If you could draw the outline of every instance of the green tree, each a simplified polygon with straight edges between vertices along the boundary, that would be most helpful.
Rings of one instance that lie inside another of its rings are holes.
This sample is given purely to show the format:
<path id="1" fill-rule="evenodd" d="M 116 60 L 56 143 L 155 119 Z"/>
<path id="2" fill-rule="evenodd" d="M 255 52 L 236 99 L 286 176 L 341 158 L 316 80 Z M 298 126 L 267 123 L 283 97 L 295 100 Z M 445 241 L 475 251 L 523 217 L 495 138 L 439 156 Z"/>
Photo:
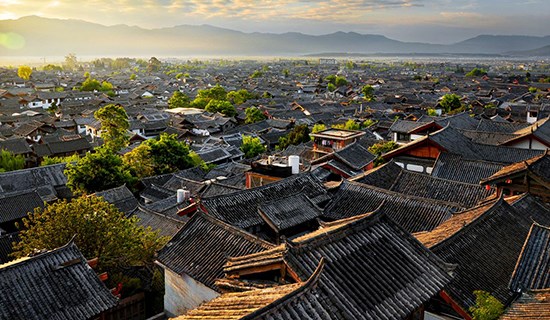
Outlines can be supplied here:
<path id="1" fill-rule="evenodd" d="M 333 92 L 336 91 L 337 87 L 332 83 L 328 83 L 327 88 L 327 89 L 329 92 Z"/>
<path id="2" fill-rule="evenodd" d="M 74 155 L 62 157 L 47 157 L 49 156 L 44 157 L 41 163 L 40 162 L 40 166 L 44 166 L 56 164 L 65 163 L 74 163 L 78 162 L 79 159 L 80 161 L 80 157 L 78 154 L 74 154 Z"/>
<path id="3" fill-rule="evenodd" d="M 464 76 L 469 77 L 477 77 L 482 76 L 487 74 L 487 71 L 483 69 L 477 67 L 473 69 Z"/>
<path id="4" fill-rule="evenodd" d="M 428 108 L 427 111 L 427 115 L 430 116 L 437 116 L 437 112 L 436 110 L 432 108 Z"/>
<path id="5" fill-rule="evenodd" d="M 67 164 L 65 171 L 67 178 L 67 184 L 73 192 L 88 194 L 120 186 L 126 184 L 132 187 L 137 180 L 132 175 L 129 167 L 123 162 L 121 157 L 108 148 L 101 147 L 96 149 L 96 153 L 87 153 L 85 157 L 80 158 L 76 164 Z"/>
<path id="6" fill-rule="evenodd" d="M 206 105 L 205 110 L 212 113 L 218 112 L 226 116 L 231 117 L 235 115 L 236 115 L 236 110 L 234 106 L 228 101 L 218 100 L 210 100 L 210 102 Z"/>
<path id="7" fill-rule="evenodd" d="M 353 130 L 359 130 L 360 128 L 360 124 L 351 119 L 348 119 L 345 124 L 336 124 L 331 127 L 338 129 Z"/>
<path id="8" fill-rule="evenodd" d="M 348 83 L 347 79 L 345 77 L 341 76 L 337 76 L 334 83 L 336 87 L 346 86 Z"/>
<path id="9" fill-rule="evenodd" d="M 332 83 L 334 85 L 336 81 L 336 75 L 330 75 L 326 77 L 325 76 L 325 80 L 329 82 L 327 83 Z"/>
<path id="10" fill-rule="evenodd" d="M 361 126 L 364 128 L 368 128 L 374 125 L 377 121 L 372 119 L 368 119 L 364 121 Z"/>
<path id="11" fill-rule="evenodd" d="M 129 124 L 128 117 L 124 108 L 120 105 L 108 104 L 95 112 L 94 117 L 101 122 L 101 136 L 103 139 L 106 147 L 114 152 L 117 152 L 128 145 L 129 139 L 127 132 L 129 128 Z"/>
<path id="12" fill-rule="evenodd" d="M 266 117 L 261 110 L 256 107 L 253 106 L 246 109 L 245 110 L 245 114 L 246 116 L 245 121 L 247 124 L 254 123 L 261 121 L 266 119 Z"/>
<path id="13" fill-rule="evenodd" d="M 327 129 L 326 125 L 324 124 L 317 123 L 319 124 L 315 124 L 312 129 L 311 133 L 316 133 Z"/>
<path id="14" fill-rule="evenodd" d="M 150 176 L 154 175 L 155 171 L 155 164 L 154 160 L 151 155 L 151 147 L 146 143 L 141 143 L 141 144 L 128 153 L 124 154 L 123 161 L 131 170 L 132 175 L 140 179 Z"/>
<path id="15" fill-rule="evenodd" d="M 450 112 L 452 110 L 457 109 L 461 107 L 461 103 L 460 98 L 458 95 L 454 94 L 447 94 L 442 97 L 440 104 L 444 109 L 446 112 Z"/>
<path id="16" fill-rule="evenodd" d="M 81 84 L 80 91 L 100 91 L 102 87 L 100 82 L 96 79 L 89 77 Z"/>
<path id="17" fill-rule="evenodd" d="M 368 151 L 374 155 L 378 156 L 377 157 L 374 161 L 374 166 L 378 166 L 384 163 L 386 161 L 380 156 L 385 153 L 396 149 L 399 148 L 399 145 L 393 141 L 389 141 L 387 142 L 380 142 L 375 144 L 368 148 Z"/>
<path id="18" fill-rule="evenodd" d="M 310 141 L 310 137 L 309 135 L 310 131 L 307 125 L 303 124 L 304 125 L 298 125 L 293 128 L 288 134 L 284 136 L 279 138 L 279 143 L 277 147 L 280 150 L 284 150 L 290 145 L 296 145 Z"/>
<path id="19" fill-rule="evenodd" d="M 106 202 L 102 198 L 94 196 L 83 196 L 70 201 L 62 200 L 47 205 L 43 208 L 38 208 L 25 219 L 19 235 L 21 239 L 14 247 L 14 256 L 23 257 L 36 251 L 44 249 L 51 250 L 63 246 L 72 239 L 86 258 L 99 258 L 99 270 L 104 271 L 109 270 L 113 267 L 142 266 L 152 266 L 154 254 L 159 249 L 167 242 L 167 238 L 159 237 L 158 232 L 154 232 L 150 229 L 139 226 L 137 217 L 128 218 L 113 205 Z"/>
<path id="20" fill-rule="evenodd" d="M 23 65 L 21 66 L 19 66 L 17 73 L 20 78 L 24 80 L 29 80 L 32 74 L 32 70 L 29 66 Z"/>
<path id="21" fill-rule="evenodd" d="M 185 94 L 178 90 L 173 93 L 173 94 L 169 100 L 168 99 L 168 104 L 170 109 L 187 107 L 189 105 L 190 101 L 189 97 Z"/>
<path id="22" fill-rule="evenodd" d="M 476 304 L 469 309 L 473 316 L 473 320 L 495 320 L 499 318 L 504 312 L 504 308 L 503 304 L 489 293 L 481 290 L 478 290 L 474 292 L 476 299 Z"/>
<path id="23" fill-rule="evenodd" d="M 215 100 L 226 101 L 227 99 L 227 92 L 222 86 L 218 85 L 217 85 L 209 89 L 198 90 L 197 98 L 201 98 L 206 99 L 209 101 L 211 100 Z"/>
<path id="24" fill-rule="evenodd" d="M 1 151 L 0 149 L 0 172 L 5 172 L 23 169 L 25 166 L 25 160 L 24 156 L 20 155 L 15 155 L 12 153 L 6 150 L 2 149 Z"/>
<path id="25" fill-rule="evenodd" d="M 262 145 L 261 140 L 257 137 L 255 137 L 243 135 L 242 138 L 243 143 L 242 144 L 240 148 L 240 150 L 244 153 L 246 158 L 252 158 L 266 151 L 266 149 L 264 145 Z"/>
<path id="26" fill-rule="evenodd" d="M 60 66 L 55 65 L 51 64 L 49 64 L 42 67 L 43 72 L 44 71 L 50 71 L 59 72 L 63 70 L 64 69 Z"/>
<path id="27" fill-rule="evenodd" d="M 374 92 L 374 88 L 370 85 L 364 85 L 361 90 L 364 96 L 364 99 L 369 102 L 371 101 L 375 101 Z"/>
<path id="28" fill-rule="evenodd" d="M 250 76 L 250 78 L 255 79 L 253 78 L 258 78 L 262 77 L 264 73 L 262 71 L 258 70 L 254 71 Z"/>
<path id="29" fill-rule="evenodd" d="M 87 70 L 84 74 L 85 79 L 86 78 L 89 78 L 90 76 L 90 74 Z"/>
<path id="30" fill-rule="evenodd" d="M 134 79 L 135 81 L 137 77 L 135 73 L 133 73 L 131 74 L 129 79 L 133 81 Z"/>
<path id="31" fill-rule="evenodd" d="M 529 87 L 528 90 L 530 93 L 535 93 L 539 90 L 535 87 Z"/>
<path id="32" fill-rule="evenodd" d="M 200 165 L 193 157 L 188 145 L 184 142 L 178 141 L 175 134 L 171 135 L 162 133 L 157 139 L 150 139 L 145 142 L 150 148 L 150 155 L 153 160 L 156 174 L 160 174 L 169 173 L 188 168 Z"/>
<path id="33" fill-rule="evenodd" d="M 254 96 L 245 89 L 240 89 L 242 90 L 235 91 L 231 91 L 226 95 L 227 100 L 236 105 L 239 105 L 245 102 L 250 99 L 254 99 Z"/>
<path id="34" fill-rule="evenodd" d="M 147 71 L 150 72 L 158 72 L 160 69 L 162 65 L 162 62 L 155 57 L 151 57 L 148 61 L 147 66 Z"/>
<path id="35" fill-rule="evenodd" d="M 50 106 L 47 109 L 47 110 L 50 114 L 55 115 L 55 114 L 59 109 L 59 107 L 58 107 L 56 102 L 52 102 Z"/>
<path id="36" fill-rule="evenodd" d="M 287 69 L 283 69 L 283 76 L 286 78 L 288 78 L 290 74 L 290 71 Z"/>
<path id="37" fill-rule="evenodd" d="M 78 63 L 76 55 L 73 53 L 69 53 L 65 58 L 64 68 L 70 71 L 74 71 L 78 67 Z"/>

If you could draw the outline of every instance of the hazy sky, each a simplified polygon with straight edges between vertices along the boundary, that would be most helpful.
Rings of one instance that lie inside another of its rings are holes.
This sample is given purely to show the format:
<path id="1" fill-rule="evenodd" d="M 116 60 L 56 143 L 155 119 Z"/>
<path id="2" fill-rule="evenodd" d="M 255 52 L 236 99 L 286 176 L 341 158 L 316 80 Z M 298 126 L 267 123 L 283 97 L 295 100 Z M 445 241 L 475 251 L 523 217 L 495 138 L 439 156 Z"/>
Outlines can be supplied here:
<path id="1" fill-rule="evenodd" d="M 481 34 L 550 35 L 550 0 L 300 0 L 141 0 L 54 0 L 0 0 L 0 19 L 15 19 L 23 16 L 32 15 L 54 18 L 65 18 L 80 19 L 105 25 L 124 24 L 150 28 L 167 27 L 184 24 L 208 24 L 248 32 L 267 32 L 280 33 L 292 31 L 313 34 L 323 34 L 338 31 L 353 31 L 361 33 L 382 34 L 397 40 L 439 43 L 451 43 Z"/>

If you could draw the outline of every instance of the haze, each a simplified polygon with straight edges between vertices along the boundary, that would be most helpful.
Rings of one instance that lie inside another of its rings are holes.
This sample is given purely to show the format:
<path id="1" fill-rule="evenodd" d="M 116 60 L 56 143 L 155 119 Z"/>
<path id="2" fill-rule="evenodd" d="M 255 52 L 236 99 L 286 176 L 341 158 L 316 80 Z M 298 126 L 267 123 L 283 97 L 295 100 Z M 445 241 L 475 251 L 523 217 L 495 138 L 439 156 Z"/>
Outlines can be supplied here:
<path id="1" fill-rule="evenodd" d="M 340 31 L 352 31 L 360 33 L 381 34 L 396 40 L 448 44 L 481 34 L 544 36 L 550 28 L 550 0 L 527 0 L 523 1 L 503 0 L 324 0 L 317 1 L 275 0 L 259 0 L 255 1 L 241 0 L 95 0 L 82 1 L 60 0 L 53 1 L 35 0 L 0 0 L 0 20 L 15 19 L 30 15 L 52 18 L 79 19 L 106 25 L 127 24 L 151 29 L 186 24 L 206 24 L 248 32 L 270 32 L 274 33 L 299 32 L 316 35 Z"/>

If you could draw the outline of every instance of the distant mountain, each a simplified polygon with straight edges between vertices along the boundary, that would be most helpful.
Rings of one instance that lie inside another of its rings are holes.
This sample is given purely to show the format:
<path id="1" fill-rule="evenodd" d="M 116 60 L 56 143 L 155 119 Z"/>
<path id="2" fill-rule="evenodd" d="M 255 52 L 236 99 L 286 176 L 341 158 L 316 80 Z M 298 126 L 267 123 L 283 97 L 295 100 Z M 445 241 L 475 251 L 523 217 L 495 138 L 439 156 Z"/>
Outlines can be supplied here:
<path id="1" fill-rule="evenodd" d="M 413 42 L 402 42 L 379 35 L 361 34 L 350 32 L 340 32 L 324 35 L 316 36 L 293 32 L 281 34 L 263 33 L 247 33 L 205 25 L 198 26 L 184 25 L 169 28 L 147 29 L 123 25 L 107 26 L 76 20 L 61 20 L 31 16 L 13 20 L 0 20 L 0 31 L 20 34 L 25 40 L 25 47 L 18 49 L 7 49 L 0 46 L 0 56 L 62 56 L 73 51 L 77 55 L 106 56 L 181 56 L 204 55 L 261 55 L 265 56 L 314 54 L 321 52 L 330 52 L 368 54 L 405 54 L 409 55 L 421 53 L 436 54 L 498 54 L 515 50 L 530 50 L 550 45 L 550 37 L 506 36 L 480 36 L 450 45 L 442 45 Z"/>
<path id="2" fill-rule="evenodd" d="M 513 51 L 506 54 L 513 56 L 517 56 L 542 57 L 550 57 L 550 45 L 548 45 L 543 47 L 531 50 L 521 51 Z"/>

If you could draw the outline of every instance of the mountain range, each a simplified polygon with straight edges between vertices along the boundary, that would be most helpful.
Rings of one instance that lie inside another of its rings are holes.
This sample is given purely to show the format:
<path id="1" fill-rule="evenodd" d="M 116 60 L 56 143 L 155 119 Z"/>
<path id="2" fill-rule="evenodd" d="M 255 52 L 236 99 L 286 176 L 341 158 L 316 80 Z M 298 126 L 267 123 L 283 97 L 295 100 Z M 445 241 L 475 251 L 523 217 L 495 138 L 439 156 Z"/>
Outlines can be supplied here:
<path id="1" fill-rule="evenodd" d="M 108 26 L 77 20 L 63 20 L 29 16 L 13 20 L 0 20 L 0 31 L 6 33 L 14 33 L 22 37 L 25 42 L 23 47 L 9 49 L 0 45 L 0 56 L 62 56 L 72 52 L 78 55 L 91 56 L 193 56 L 197 55 L 222 56 L 277 56 L 288 55 L 292 56 L 309 55 L 325 52 L 368 54 L 453 54 L 514 55 L 522 56 L 531 55 L 549 56 L 550 37 L 487 35 L 482 35 L 449 45 L 396 41 L 381 35 L 363 34 L 352 32 L 339 32 L 323 35 L 310 35 L 293 32 L 280 34 L 266 33 L 248 33 L 206 25 L 182 25 L 168 28 L 146 29 L 134 26 L 120 25 Z"/>

